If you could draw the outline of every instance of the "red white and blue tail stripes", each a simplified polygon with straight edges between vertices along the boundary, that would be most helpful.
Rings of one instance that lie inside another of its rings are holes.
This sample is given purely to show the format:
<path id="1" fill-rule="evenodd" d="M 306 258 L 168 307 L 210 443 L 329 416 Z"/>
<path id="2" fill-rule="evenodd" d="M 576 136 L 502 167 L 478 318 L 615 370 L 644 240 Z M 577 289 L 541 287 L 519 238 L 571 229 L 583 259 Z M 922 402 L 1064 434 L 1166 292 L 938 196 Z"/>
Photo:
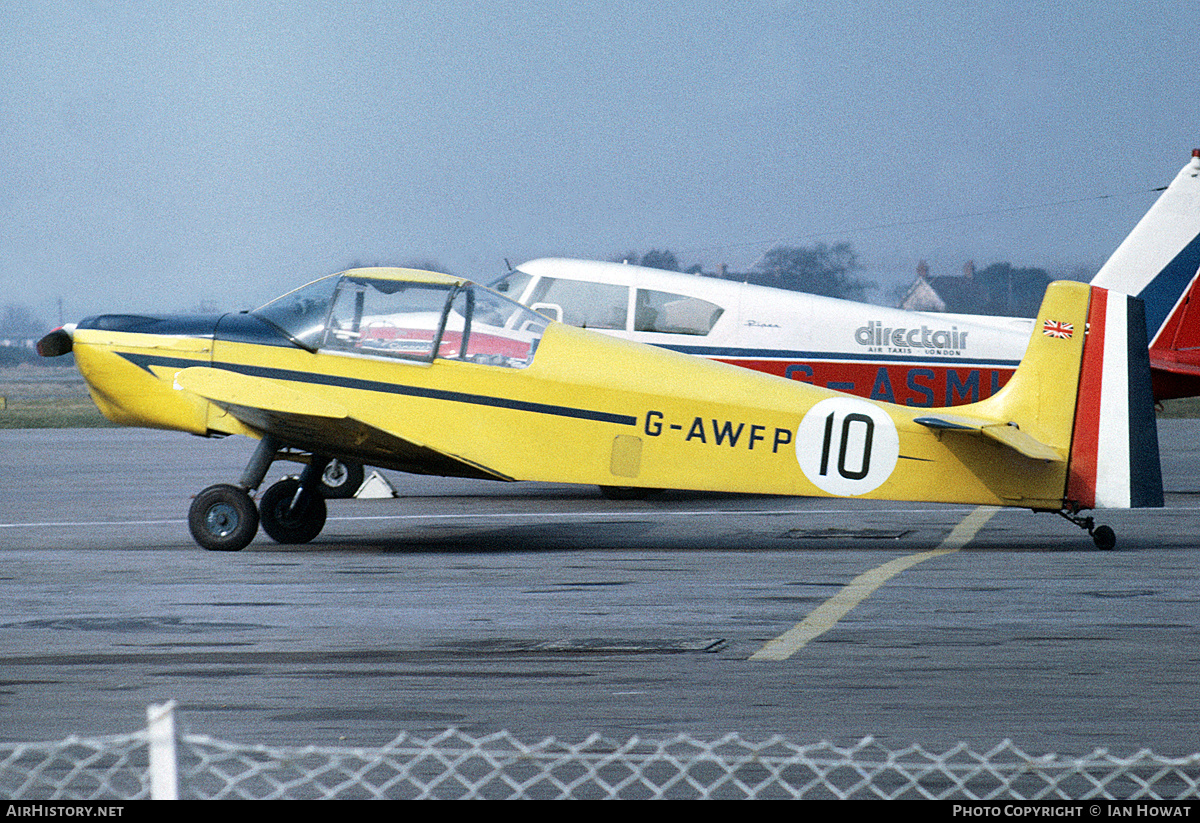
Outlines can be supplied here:
<path id="1" fill-rule="evenodd" d="M 1146 320 L 1142 300 L 1100 288 L 1092 288 L 1073 431 L 1067 491 L 1067 506 L 1074 509 L 1162 507 L 1163 501 L 1162 481 L 1147 348 Z"/>

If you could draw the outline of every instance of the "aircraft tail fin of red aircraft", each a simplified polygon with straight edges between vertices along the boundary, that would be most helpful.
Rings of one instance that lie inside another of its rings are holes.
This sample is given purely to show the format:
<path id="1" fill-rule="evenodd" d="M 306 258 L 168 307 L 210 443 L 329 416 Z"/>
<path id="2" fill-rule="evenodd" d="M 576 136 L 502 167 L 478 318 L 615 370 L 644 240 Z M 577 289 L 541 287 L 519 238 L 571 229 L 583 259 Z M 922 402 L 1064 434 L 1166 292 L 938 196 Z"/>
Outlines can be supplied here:
<path id="1" fill-rule="evenodd" d="M 1144 303 L 1156 397 L 1160 399 L 1200 395 L 1200 228 L 1200 149 L 1196 149 L 1192 158 L 1092 280 L 1092 285 L 1139 297 Z"/>
<path id="2" fill-rule="evenodd" d="M 1162 507 L 1163 501 L 1161 470 L 1147 344 L 1147 325 L 1141 300 L 1120 293 L 1092 287 L 1072 430 L 1066 499 L 1069 509 Z M 1054 333 L 1040 322 L 1034 335 Z"/>

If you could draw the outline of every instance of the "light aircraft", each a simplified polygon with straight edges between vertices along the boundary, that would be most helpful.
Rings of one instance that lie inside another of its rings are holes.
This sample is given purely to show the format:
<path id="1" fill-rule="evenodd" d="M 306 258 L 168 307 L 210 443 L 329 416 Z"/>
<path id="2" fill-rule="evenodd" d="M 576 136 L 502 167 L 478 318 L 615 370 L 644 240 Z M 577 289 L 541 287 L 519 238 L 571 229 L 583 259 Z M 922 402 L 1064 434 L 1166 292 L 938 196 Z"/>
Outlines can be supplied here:
<path id="1" fill-rule="evenodd" d="M 317 280 L 253 311 L 216 317 L 99 315 L 50 333 L 38 345 L 46 357 L 72 351 L 96 404 L 113 422 L 213 436 L 244 434 L 260 441 L 239 481 L 207 487 L 192 500 L 188 524 L 197 543 L 210 550 L 242 550 L 260 526 L 277 542 L 303 544 L 320 534 L 327 514 L 318 479 L 330 458 L 415 473 L 500 480 L 997 505 L 1058 512 L 1089 531 L 1098 546 L 1111 549 L 1116 535 L 1079 512 L 1098 507 L 1161 507 L 1162 487 L 1141 300 L 1079 283 L 1055 283 L 1048 289 L 1023 361 L 1008 385 L 988 399 L 950 409 L 922 409 L 880 402 L 603 335 L 554 321 L 482 286 L 447 275 L 404 269 L 358 269 Z M 277 458 L 304 462 L 303 472 L 270 485 L 256 506 L 252 496 Z"/>
<path id="2" fill-rule="evenodd" d="M 887 402 L 920 407 L 959 405 L 989 397 L 1008 381 L 1021 358 L 1033 327 L 1033 319 L 906 311 L 715 278 L 613 263 L 548 258 L 526 262 L 491 284 L 492 288 L 565 323 Z M 1145 302 L 1156 400 L 1200 395 L 1200 306 L 1190 308 L 1200 269 L 1200 153 L 1199 149 L 1091 282 L 1095 285 L 1141 297 Z"/>

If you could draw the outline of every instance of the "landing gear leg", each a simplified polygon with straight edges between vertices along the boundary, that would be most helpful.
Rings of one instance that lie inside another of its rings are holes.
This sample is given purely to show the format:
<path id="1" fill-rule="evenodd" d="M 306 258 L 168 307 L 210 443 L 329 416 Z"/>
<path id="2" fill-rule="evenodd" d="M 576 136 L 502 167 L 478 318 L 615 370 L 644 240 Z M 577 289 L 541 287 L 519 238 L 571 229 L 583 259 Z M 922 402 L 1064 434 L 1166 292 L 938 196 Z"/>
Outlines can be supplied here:
<path id="1" fill-rule="evenodd" d="M 261 484 L 276 457 L 281 445 L 274 437 L 264 436 L 260 441 L 253 456 L 244 471 L 239 486 L 251 492 L 257 489 Z"/>
<path id="2" fill-rule="evenodd" d="M 1107 525 L 1096 526 L 1093 517 L 1089 516 L 1084 517 L 1060 509 L 1058 513 L 1064 518 L 1088 532 L 1097 548 L 1107 551 L 1113 549 L 1116 544 L 1115 531 Z"/>
<path id="3" fill-rule="evenodd" d="M 325 499 L 320 490 L 322 476 L 330 458 L 313 455 L 298 479 L 290 477 L 279 481 L 268 488 L 260 500 L 259 511 L 262 527 L 273 540 L 284 544 L 302 544 L 313 540 L 323 529 L 327 514 Z"/>
<path id="4" fill-rule="evenodd" d="M 206 488 L 195 497 L 189 511 L 189 528 L 195 541 L 205 549 L 216 551 L 238 551 L 246 547 L 253 539 L 258 529 L 260 518 L 250 493 L 260 485 L 278 450 L 278 444 L 273 438 L 264 437 L 260 442 L 238 485 L 218 484 Z"/>

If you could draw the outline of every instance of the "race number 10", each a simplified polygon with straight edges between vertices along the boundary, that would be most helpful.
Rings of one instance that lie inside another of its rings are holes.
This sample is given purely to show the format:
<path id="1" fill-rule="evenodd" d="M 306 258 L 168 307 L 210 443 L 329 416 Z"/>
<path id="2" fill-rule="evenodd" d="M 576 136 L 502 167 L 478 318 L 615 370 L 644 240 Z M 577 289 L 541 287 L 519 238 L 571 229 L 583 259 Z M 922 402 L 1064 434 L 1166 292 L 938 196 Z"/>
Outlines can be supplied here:
<path id="1" fill-rule="evenodd" d="M 829 398 L 815 405 L 804 417 L 797 432 L 796 445 L 797 459 L 806 477 L 819 488 L 831 494 L 848 496 L 865 494 L 880 486 L 891 474 L 897 462 L 899 448 L 898 435 L 894 422 L 882 409 L 866 401 L 853 398 Z"/>
<path id="2" fill-rule="evenodd" d="M 840 442 L 838 449 L 837 471 L 844 478 L 852 480 L 862 480 L 869 472 L 874 430 L 875 425 L 872 417 L 859 413 L 846 414 L 842 419 Z M 833 445 L 833 429 L 837 412 L 831 412 L 826 419 L 824 439 L 819 473 L 823 476 L 828 473 L 831 446 Z M 851 470 L 846 465 L 847 455 L 857 451 L 856 460 L 858 468 Z M 851 440 L 852 431 L 859 432 L 858 428 L 852 429 L 853 424 L 861 424 L 861 437 L 856 435 L 852 444 Z"/>

